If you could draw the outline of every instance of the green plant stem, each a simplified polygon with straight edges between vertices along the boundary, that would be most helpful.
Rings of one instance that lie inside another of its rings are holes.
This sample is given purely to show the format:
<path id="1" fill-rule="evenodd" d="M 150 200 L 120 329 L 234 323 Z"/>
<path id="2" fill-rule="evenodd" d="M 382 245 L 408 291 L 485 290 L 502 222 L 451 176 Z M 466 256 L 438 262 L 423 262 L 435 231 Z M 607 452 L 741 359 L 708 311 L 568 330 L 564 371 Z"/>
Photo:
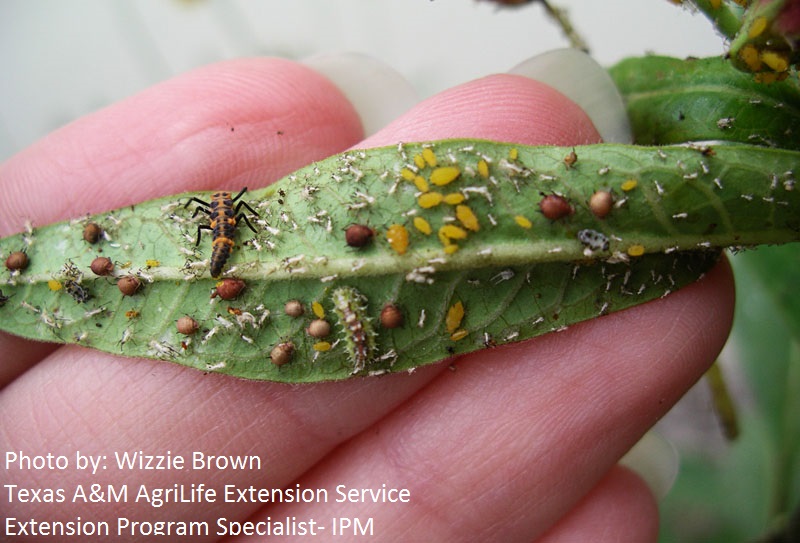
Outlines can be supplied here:
<path id="1" fill-rule="evenodd" d="M 707 0 L 692 0 L 692 4 L 709 19 L 723 36 L 731 41 L 741 29 L 744 10 L 737 5 L 723 2 L 719 7 L 714 7 L 711 1 Z"/>

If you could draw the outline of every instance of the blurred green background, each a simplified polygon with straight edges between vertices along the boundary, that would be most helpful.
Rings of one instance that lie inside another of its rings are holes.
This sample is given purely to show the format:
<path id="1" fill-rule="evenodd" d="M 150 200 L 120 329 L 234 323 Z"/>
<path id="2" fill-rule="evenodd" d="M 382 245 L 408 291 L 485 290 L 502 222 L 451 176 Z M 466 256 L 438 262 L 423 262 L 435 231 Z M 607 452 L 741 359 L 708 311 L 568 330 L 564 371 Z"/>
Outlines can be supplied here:
<path id="1" fill-rule="evenodd" d="M 681 452 L 681 470 L 673 489 L 662 502 L 661 542 L 685 542 L 724 543 L 757 540 L 770 530 L 779 528 L 785 514 L 796 509 L 800 503 L 800 291 L 798 287 L 800 264 L 800 246 L 793 244 L 779 247 L 765 247 L 739 253 L 731 258 L 736 276 L 737 304 L 733 332 L 720 360 L 733 394 L 739 416 L 740 436 L 733 442 L 724 441 L 721 428 L 708 425 L 703 433 L 673 439 Z M 708 395 L 701 395 L 705 399 L 695 403 L 707 409 L 712 404 Z"/>

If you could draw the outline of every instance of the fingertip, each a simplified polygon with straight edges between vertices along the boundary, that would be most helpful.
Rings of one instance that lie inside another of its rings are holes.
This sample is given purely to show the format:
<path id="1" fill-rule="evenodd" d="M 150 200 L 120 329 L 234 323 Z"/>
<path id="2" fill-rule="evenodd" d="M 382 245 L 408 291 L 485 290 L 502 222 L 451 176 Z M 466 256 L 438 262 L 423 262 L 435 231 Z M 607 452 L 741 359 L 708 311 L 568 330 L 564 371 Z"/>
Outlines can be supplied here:
<path id="1" fill-rule="evenodd" d="M 41 225 L 80 215 L 96 213 L 161 196 L 191 190 L 263 186 L 311 162 L 342 151 L 363 137 L 360 117 L 345 95 L 326 77 L 303 64 L 276 58 L 245 58 L 218 63 L 187 72 L 65 126 L 0 165 L 0 179 L 5 189 L 0 209 L 0 236 L 20 231 L 26 220 Z"/>
<path id="2" fill-rule="evenodd" d="M 386 64 L 366 55 L 355 53 L 339 53 L 333 54 L 318 55 L 305 60 L 304 64 L 330 79 L 349 100 L 358 113 L 363 125 L 365 135 L 371 135 L 411 108 L 419 100 L 416 92 L 411 84 L 398 72 Z"/>
<path id="3" fill-rule="evenodd" d="M 523 75 L 549 85 L 579 105 L 587 114 L 605 142 L 631 143 L 633 139 L 625 105 L 621 95 L 608 72 L 590 56 L 584 52 L 573 48 L 553 50 L 530 58 L 512 68 L 509 73 Z"/>
<path id="4" fill-rule="evenodd" d="M 453 138 L 472 138 L 508 141 L 531 145 L 576 145 L 600 142 L 600 136 L 587 114 L 575 103 L 548 85 L 519 75 L 499 74 L 472 81 L 445 91 L 419 103 L 404 115 L 359 145 L 366 147 L 389 145 L 404 141 L 431 140 Z"/>
<path id="5" fill-rule="evenodd" d="M 624 468 L 616 467 L 567 515 L 563 518 L 540 539 L 538 543 L 571 543 L 577 541 L 592 541 L 596 543 L 624 541 L 629 542 L 655 542 L 658 537 L 658 506 L 646 483 L 636 474 Z"/>

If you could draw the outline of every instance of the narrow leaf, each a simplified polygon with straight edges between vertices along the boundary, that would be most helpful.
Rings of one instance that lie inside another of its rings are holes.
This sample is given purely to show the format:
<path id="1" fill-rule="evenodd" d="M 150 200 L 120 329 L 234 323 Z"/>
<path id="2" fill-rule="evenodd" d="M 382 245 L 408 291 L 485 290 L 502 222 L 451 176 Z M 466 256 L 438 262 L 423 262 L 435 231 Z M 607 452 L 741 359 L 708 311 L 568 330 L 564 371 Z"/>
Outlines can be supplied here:
<path id="1" fill-rule="evenodd" d="M 0 256 L 25 251 L 27 264 L 0 271 L 3 303 L 0 309 L 0 329 L 33 339 L 80 344 L 118 354 L 157 358 L 246 378 L 296 382 L 341 379 L 353 375 L 407 370 L 451 355 L 525 339 L 662 296 L 696 279 L 714 263 L 720 247 L 794 241 L 800 230 L 800 198 L 794 187 L 795 152 L 739 145 L 655 148 L 603 145 L 570 148 L 523 146 L 480 141 L 452 140 L 343 153 L 313 164 L 266 188 L 236 195 L 189 194 L 159 199 L 92 217 L 41 227 L 0 240 Z M 197 228 L 217 219 L 216 261 L 223 279 L 209 277 L 212 233 L 203 229 L 196 248 Z M 234 226 L 193 198 L 244 214 Z M 84 235 L 90 222 L 103 229 L 96 242 Z"/>

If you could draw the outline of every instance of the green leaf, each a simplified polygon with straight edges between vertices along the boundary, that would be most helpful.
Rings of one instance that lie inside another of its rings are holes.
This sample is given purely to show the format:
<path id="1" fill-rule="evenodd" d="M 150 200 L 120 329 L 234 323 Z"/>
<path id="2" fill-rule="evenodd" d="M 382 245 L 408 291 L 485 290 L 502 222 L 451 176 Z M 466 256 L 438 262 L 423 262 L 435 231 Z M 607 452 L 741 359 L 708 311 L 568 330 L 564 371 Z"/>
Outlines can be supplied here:
<path id="1" fill-rule="evenodd" d="M 649 56 L 623 60 L 609 71 L 625 100 L 636 143 L 645 145 L 680 143 L 690 141 L 719 141 L 744 142 L 765 146 L 796 150 L 800 149 L 800 88 L 796 72 L 783 82 L 767 84 L 757 82 L 752 75 L 738 71 L 722 58 L 680 60 L 668 57 Z"/>
<path id="2" fill-rule="evenodd" d="M 797 163 L 797 153 L 746 146 L 637 148 L 610 144 L 570 148 L 521 146 L 489 142 L 453 140 L 344 153 L 309 166 L 273 185 L 241 196 L 260 216 L 241 208 L 256 231 L 254 235 L 240 219 L 234 252 L 222 268 L 225 276 L 242 280 L 247 287 L 232 301 L 213 296 L 217 280 L 209 277 L 210 232 L 195 246 L 197 227 L 210 221 L 204 212 L 194 215 L 192 196 L 209 202 L 209 194 L 190 194 L 151 201 L 91 218 L 52 225 L 0 240 L 0 255 L 24 249 L 31 263 L 22 271 L 4 272 L 2 330 L 36 339 L 74 343 L 126 355 L 158 358 L 247 378 L 299 382 L 345 378 L 364 367 L 360 374 L 407 370 L 456 354 L 531 337 L 662 296 L 697 278 L 716 260 L 718 246 L 796 241 L 800 227 L 800 197 L 788 172 Z M 380 315 L 385 304 L 396 304 L 405 319 L 402 327 L 382 326 Z M 115 262 L 114 277 L 97 276 L 88 269 L 99 254 Z M 131 296 L 123 296 L 115 281 L 125 275 L 136 277 L 143 286 Z M 331 335 L 313 337 L 305 331 L 312 320 L 321 318 L 333 325 Z M 106 233 L 96 245 L 83 240 L 87 221 L 100 224 Z M 186 314 L 198 323 L 199 330 L 187 337 L 177 332 L 176 321 Z M 356 246 L 348 245 L 346 229 L 355 223 L 367 234 Z M 288 316 L 283 309 L 289 300 L 298 300 L 306 310 L 302 316 Z M 614 205 L 589 205 L 595 191 L 610 193 Z M 350 301 L 338 302 L 343 286 Z M 451 309 L 461 302 L 463 317 Z M 548 194 L 552 208 L 540 203 Z M 231 285 L 216 286 L 221 295 Z"/>

